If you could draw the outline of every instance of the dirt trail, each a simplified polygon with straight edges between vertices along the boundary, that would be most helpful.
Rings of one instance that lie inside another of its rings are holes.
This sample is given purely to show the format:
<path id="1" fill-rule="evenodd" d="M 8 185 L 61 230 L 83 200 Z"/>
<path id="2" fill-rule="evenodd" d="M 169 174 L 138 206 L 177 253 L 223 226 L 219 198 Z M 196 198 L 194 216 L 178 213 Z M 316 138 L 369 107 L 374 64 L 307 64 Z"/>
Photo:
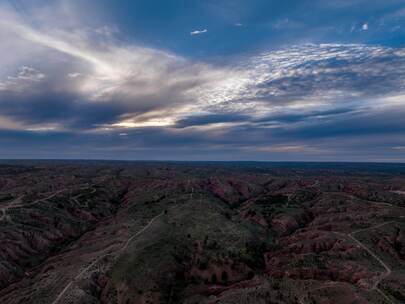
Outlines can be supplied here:
<path id="1" fill-rule="evenodd" d="M 117 251 L 113 253 L 108 253 L 99 257 L 81 271 L 77 276 L 73 278 L 57 296 L 55 300 L 51 304 L 55 304 L 59 302 L 67 291 L 72 285 L 75 282 L 92 267 L 98 262 L 106 257 L 114 255 L 118 255 L 118 254 L 126 249 L 131 241 L 136 237 L 138 236 L 146 230 L 152 225 L 154 221 L 163 215 L 164 213 L 162 212 L 150 220 L 148 224 L 135 234 L 127 240 L 123 246 Z"/>
<path id="2" fill-rule="evenodd" d="M 50 199 L 63 192 L 67 190 L 65 189 L 64 189 L 56 191 L 49 196 L 45 198 L 38 199 L 34 201 L 31 203 L 26 203 L 26 204 L 21 202 L 22 198 L 26 195 L 23 195 L 19 197 L 14 200 L 8 205 L 6 207 L 0 208 L 0 210 L 2 213 L 0 220 L 6 219 L 7 213 L 8 210 L 14 208 L 25 207 L 29 207 L 46 200 Z M 14 223 L 10 217 L 11 216 L 8 216 L 8 220 L 12 223 Z"/>
<path id="3" fill-rule="evenodd" d="M 6 219 L 7 213 L 8 210 L 13 208 L 30 207 L 39 203 L 42 202 L 49 200 L 63 192 L 70 190 L 66 188 L 64 188 L 55 192 L 54 192 L 47 197 L 37 199 L 30 203 L 22 203 L 22 201 L 21 201 L 25 195 L 21 195 L 21 196 L 15 199 L 6 206 L 0 208 L 0 212 L 2 213 L 0 216 L 0 221 Z M 98 190 L 92 186 L 90 187 L 85 188 L 87 189 L 91 189 L 93 190 L 89 193 L 91 194 L 95 193 Z M 85 194 L 81 194 L 77 196 L 70 199 L 77 203 L 78 203 L 77 198 Z M 10 218 L 9 216 L 9 221 L 13 221 Z"/>
<path id="4" fill-rule="evenodd" d="M 347 234 L 335 231 L 334 233 L 340 236 L 344 237 L 348 237 L 368 253 L 376 260 L 382 265 L 386 272 L 380 276 L 379 279 L 374 282 L 373 287 L 369 290 L 374 290 L 378 292 L 382 297 L 391 304 L 397 304 L 391 300 L 382 290 L 377 287 L 383 279 L 387 277 L 392 274 L 392 269 L 376 254 L 372 251 L 358 239 L 353 235 L 370 230 L 377 229 L 384 226 L 396 222 L 394 221 L 389 221 L 387 222 L 381 223 L 375 226 L 357 230 Z M 299 299 L 300 304 L 305 304 L 304 298 Z"/>
<path id="5" fill-rule="evenodd" d="M 374 282 L 372 289 L 377 291 L 378 292 L 388 301 L 392 304 L 395 304 L 383 291 L 378 288 L 378 286 L 383 279 L 387 277 L 392 274 L 392 269 L 379 257 L 358 239 L 354 236 L 354 235 L 358 233 L 363 232 L 370 230 L 377 229 L 381 227 L 396 222 L 394 221 L 388 221 L 390 222 L 385 222 L 378 225 L 363 229 L 357 230 L 347 235 L 350 238 L 357 244 L 366 251 L 376 260 L 383 266 L 386 271 L 385 274 L 381 275 L 379 279 Z"/>
<path id="6" fill-rule="evenodd" d="M 21 203 L 21 201 L 25 195 L 21 195 L 10 202 L 5 206 L 4 207 L 0 207 L 0 210 L 3 210 L 4 211 L 12 207 L 14 207 L 17 202 L 20 203 Z"/>
<path id="7" fill-rule="evenodd" d="M 0 210 L 2 213 L 1 218 L 0 216 L 0 221 L 6 219 L 7 211 L 7 210 L 11 208 L 16 207 L 15 203 L 19 202 L 19 204 L 25 195 L 22 195 L 15 199 L 6 206 L 5 207 L 1 207 Z"/>

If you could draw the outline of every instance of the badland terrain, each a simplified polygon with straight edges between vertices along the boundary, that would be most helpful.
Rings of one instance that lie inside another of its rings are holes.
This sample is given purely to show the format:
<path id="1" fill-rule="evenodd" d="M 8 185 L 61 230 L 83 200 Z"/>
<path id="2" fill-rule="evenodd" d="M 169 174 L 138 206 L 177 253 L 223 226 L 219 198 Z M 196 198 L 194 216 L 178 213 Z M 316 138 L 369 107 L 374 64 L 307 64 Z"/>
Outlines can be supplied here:
<path id="1" fill-rule="evenodd" d="M 0 163 L 0 303 L 92 304 L 219 303 L 271 303 L 326 304 L 405 303 L 405 165 L 393 164 L 276 163 L 236 162 L 226 163 L 67 161 L 12 161 Z"/>

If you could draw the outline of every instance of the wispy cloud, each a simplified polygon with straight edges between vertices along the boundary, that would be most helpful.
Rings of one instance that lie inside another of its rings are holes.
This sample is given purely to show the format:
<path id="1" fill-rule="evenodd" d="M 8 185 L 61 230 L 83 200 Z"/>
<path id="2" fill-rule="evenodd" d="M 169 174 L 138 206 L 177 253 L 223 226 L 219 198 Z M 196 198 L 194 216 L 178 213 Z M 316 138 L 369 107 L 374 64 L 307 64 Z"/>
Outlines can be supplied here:
<path id="1" fill-rule="evenodd" d="M 76 78 L 81 76 L 81 73 L 68 73 L 68 77 L 71 78 Z"/>
<path id="2" fill-rule="evenodd" d="M 209 31 L 206 29 L 202 29 L 204 30 L 197 30 L 190 32 L 191 37 L 192 36 L 194 35 L 198 35 L 206 33 Z"/>
<path id="3" fill-rule="evenodd" d="M 10 92 L 14 91 L 15 92 L 21 92 L 41 81 L 47 76 L 34 68 L 27 66 L 22 66 L 17 71 L 16 75 L 12 76 L 12 75 L 8 76 L 2 81 L 0 81 L 0 91 Z"/>
<path id="4" fill-rule="evenodd" d="M 278 20 L 273 23 L 273 28 L 277 30 L 296 29 L 303 26 L 303 25 L 296 21 L 292 20 L 291 20 L 288 18 L 284 18 Z"/>
<path id="5" fill-rule="evenodd" d="M 0 75 L 0 90 L 9 92 L 0 96 L 0 103 L 6 104 L 0 112 L 6 112 L 11 117 L 33 124 L 42 119 L 45 125 L 50 120 L 59 120 L 59 126 L 66 130 L 73 129 L 117 128 L 163 126 L 172 124 L 181 113 L 188 113 L 193 107 L 189 102 L 189 91 L 205 84 L 225 78 L 230 72 L 226 69 L 216 68 L 210 65 L 197 62 L 191 62 L 177 55 L 151 48 L 141 47 L 135 44 L 116 44 L 115 40 L 104 37 L 102 43 L 94 41 L 94 37 L 88 32 L 87 27 L 78 25 L 74 32 L 62 26 L 56 27 L 46 23 L 37 28 L 28 23 L 14 12 L 4 9 L 0 13 L 2 17 L 0 22 L 5 25 L 0 30 L 0 34 L 5 41 L 14 41 L 15 47 L 19 49 L 21 44 L 29 50 L 39 46 L 35 62 L 45 72 L 39 72 L 36 68 L 22 65 L 24 61 L 31 60 L 28 52 L 25 57 L 20 54 L 10 62 L 20 63 L 22 67 L 10 65 L 9 70 L 17 70 L 11 75 Z M 86 113 L 92 108 L 96 111 L 93 119 L 89 119 Z M 161 118 L 151 113 L 161 113 L 170 118 Z M 41 111 L 37 110 L 40 103 L 46 110 Z M 26 104 L 23 112 L 20 107 L 21 103 Z M 7 53 L 7 57 L 14 57 L 13 53 Z M 9 102 L 18 100 L 20 104 Z M 50 74 L 45 80 L 45 74 Z"/>

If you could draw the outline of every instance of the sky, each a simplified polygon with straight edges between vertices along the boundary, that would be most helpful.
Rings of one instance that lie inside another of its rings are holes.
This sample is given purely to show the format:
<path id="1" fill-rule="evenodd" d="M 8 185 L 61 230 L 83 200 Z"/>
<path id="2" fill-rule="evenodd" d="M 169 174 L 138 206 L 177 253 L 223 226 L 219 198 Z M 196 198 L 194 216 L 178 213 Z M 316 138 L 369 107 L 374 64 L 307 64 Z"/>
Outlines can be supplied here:
<path id="1" fill-rule="evenodd" d="M 120 0 L 0 0 L 0 158 L 170 160 L 208 160 L 405 162 L 405 0 L 249 0 Z"/>

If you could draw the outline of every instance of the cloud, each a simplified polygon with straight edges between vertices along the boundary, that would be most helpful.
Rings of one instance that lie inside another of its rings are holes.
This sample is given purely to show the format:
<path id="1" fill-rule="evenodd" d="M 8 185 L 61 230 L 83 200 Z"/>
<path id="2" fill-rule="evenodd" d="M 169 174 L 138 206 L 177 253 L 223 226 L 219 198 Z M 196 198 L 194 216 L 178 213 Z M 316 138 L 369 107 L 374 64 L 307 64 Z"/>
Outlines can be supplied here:
<path id="1" fill-rule="evenodd" d="M 303 112 L 321 111 L 344 107 L 359 108 L 366 108 L 372 105 L 376 97 L 394 94 L 403 91 L 403 84 L 405 80 L 405 57 L 400 49 L 394 49 L 385 47 L 358 45 L 324 44 L 320 45 L 309 44 L 268 52 L 264 52 L 260 55 L 249 58 L 235 66 L 232 72 L 228 77 L 218 81 L 201 85 L 196 90 L 192 90 L 193 97 L 203 110 L 213 112 L 225 111 L 249 114 L 258 117 L 264 117 L 276 112 L 282 112 L 286 113 L 296 110 Z"/>
<path id="2" fill-rule="evenodd" d="M 1 6 L 0 51 L 3 65 L 0 74 L 0 147 L 10 147 L 0 151 L 0 158 L 12 152 L 23 155 L 23 149 L 34 150 L 45 157 L 62 150 L 69 156 L 112 158 L 173 157 L 204 158 L 208 155 L 214 159 L 229 159 L 231 154 L 238 158 L 281 159 L 285 153 L 298 159 L 302 156 L 323 159 L 352 156 L 359 159 L 365 154 L 374 159 L 385 149 L 390 157 L 398 159 L 400 150 L 391 147 L 404 147 L 405 105 L 405 49 L 357 44 L 301 44 L 233 58 L 222 64 L 197 61 L 179 55 L 131 42 L 124 42 L 115 38 L 118 30 L 109 26 L 89 27 L 79 18 L 65 18 L 42 13 L 35 22 Z M 80 147 L 82 154 L 74 147 Z"/>
<path id="3" fill-rule="evenodd" d="M 16 76 L 11 76 L 5 77 L 7 78 L 0 82 L 0 91 L 21 91 L 26 89 L 32 85 L 41 81 L 47 76 L 34 68 L 27 66 L 23 66 L 18 69 Z"/>
<path id="4" fill-rule="evenodd" d="M 353 33 L 356 29 L 356 25 L 352 25 L 350 29 L 350 32 Z"/>
<path id="5" fill-rule="evenodd" d="M 192 36 L 194 35 L 198 35 L 206 33 L 209 31 L 206 29 L 202 29 L 204 30 L 197 30 L 190 32 L 191 37 Z"/>
<path id="6" fill-rule="evenodd" d="M 272 152 L 281 153 L 312 153 L 317 152 L 320 150 L 304 145 L 275 145 L 273 146 L 268 146 L 260 147 L 256 150 L 262 152 L 267 152 L 274 153 Z"/>
<path id="7" fill-rule="evenodd" d="M 189 116 L 180 119 L 176 121 L 176 127 L 180 128 L 184 128 L 192 126 L 200 126 L 216 124 L 231 123 L 245 122 L 249 120 L 249 116 L 237 113 L 227 113 L 223 114 L 216 113 L 212 114 L 208 114 Z"/>
<path id="8" fill-rule="evenodd" d="M 61 128 L 72 129 L 82 128 L 88 130 L 101 126 L 105 128 L 165 125 L 164 119 L 151 115 L 156 111 L 174 117 L 180 113 L 189 111 L 192 106 L 186 104 L 190 102 L 188 92 L 204 84 L 224 78 L 229 73 L 228 69 L 219 69 L 204 63 L 192 62 L 174 54 L 132 44 L 117 43 L 113 37 L 104 38 L 102 42 L 94 40 L 93 31 L 79 24 L 74 32 L 61 25 L 57 27 L 44 23 L 39 29 L 9 10 L 3 9 L 0 13 L 2 17 L 1 22 L 5 27 L 0 30 L 1 37 L 10 43 L 9 47 L 28 49 L 38 48 L 34 61 L 28 54 L 18 54 L 11 60 L 8 68 L 14 75 L 0 75 L 0 96 L 0 102 L 4 105 L 0 111 L 15 119 L 24 120 L 24 125 L 41 121 L 45 124 L 59 120 Z M 13 53 L 3 52 L 0 45 L 0 52 L 10 58 L 14 57 Z M 87 116 L 91 109 L 95 109 L 94 119 Z M 31 60 L 31 65 L 41 67 L 41 71 L 24 63 Z"/>
<path id="9" fill-rule="evenodd" d="M 272 27 L 277 30 L 296 29 L 302 27 L 304 25 L 296 21 L 291 20 L 287 18 L 283 18 L 278 20 L 273 23 Z"/>
<path id="10" fill-rule="evenodd" d="M 71 78 L 76 78 L 81 76 L 81 73 L 68 73 L 68 77 Z"/>
<path id="11" fill-rule="evenodd" d="M 266 116 L 256 119 L 252 120 L 257 123 L 264 124 L 279 125 L 286 124 L 290 124 L 308 121 L 317 122 L 326 120 L 330 120 L 331 118 L 335 118 L 339 116 L 346 116 L 350 113 L 361 112 L 352 108 L 333 108 L 326 110 L 312 110 L 310 109 L 306 111 L 299 110 L 281 111 L 281 113 L 276 112 Z"/>
<path id="12" fill-rule="evenodd" d="M 39 81 L 45 77 L 45 75 L 44 74 L 39 72 L 35 69 L 31 67 L 27 66 L 22 66 L 24 67 L 21 67 L 16 78 L 17 79 L 33 81 Z"/>

